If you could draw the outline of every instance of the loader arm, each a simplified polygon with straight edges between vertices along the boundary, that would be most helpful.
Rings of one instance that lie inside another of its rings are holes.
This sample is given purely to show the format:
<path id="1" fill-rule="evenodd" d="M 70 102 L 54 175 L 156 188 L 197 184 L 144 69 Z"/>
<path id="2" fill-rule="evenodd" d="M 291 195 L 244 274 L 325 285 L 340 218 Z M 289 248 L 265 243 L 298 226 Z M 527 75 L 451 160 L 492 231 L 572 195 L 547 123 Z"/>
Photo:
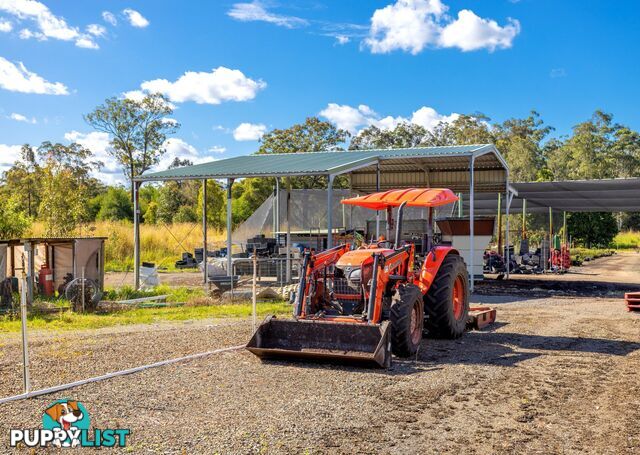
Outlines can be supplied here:
<path id="1" fill-rule="evenodd" d="M 308 251 L 304 253 L 303 264 L 300 275 L 300 279 L 296 294 L 296 305 L 294 311 L 294 317 L 306 317 L 306 307 L 305 303 L 311 291 L 312 286 L 314 286 L 314 275 L 325 269 L 329 266 L 335 264 L 342 255 L 349 251 L 349 246 L 345 244 L 337 246 L 328 250 L 315 254 Z"/>
<path id="2" fill-rule="evenodd" d="M 415 249 L 413 244 L 406 245 L 389 255 L 385 255 L 381 253 L 375 254 L 373 258 L 373 271 L 371 279 L 371 287 L 368 296 L 368 305 L 367 318 L 370 323 L 378 323 L 382 320 L 383 299 L 384 293 L 396 286 L 398 282 L 404 282 L 412 279 L 413 275 L 412 267 Z"/>

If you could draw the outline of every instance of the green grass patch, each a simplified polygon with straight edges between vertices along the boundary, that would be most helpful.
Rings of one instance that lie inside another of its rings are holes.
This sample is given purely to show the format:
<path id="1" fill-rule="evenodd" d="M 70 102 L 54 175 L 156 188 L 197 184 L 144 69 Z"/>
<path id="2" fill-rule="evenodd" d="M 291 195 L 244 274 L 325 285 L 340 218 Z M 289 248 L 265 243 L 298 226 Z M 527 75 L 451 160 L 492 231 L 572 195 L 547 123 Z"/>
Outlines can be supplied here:
<path id="1" fill-rule="evenodd" d="M 581 264 L 588 258 L 590 260 L 597 259 L 603 257 L 610 256 L 615 253 L 612 249 L 585 248 L 585 247 L 575 247 L 571 249 L 571 256 L 572 260 L 576 261 Z"/>
<path id="2" fill-rule="evenodd" d="M 167 295 L 167 302 L 177 303 L 178 302 L 185 303 L 197 298 L 205 297 L 204 289 L 201 287 L 191 287 L 185 286 L 177 287 L 173 287 L 165 285 L 160 285 L 149 290 L 136 290 L 130 286 L 125 286 L 117 288 L 105 290 L 102 300 L 113 301 L 127 300 L 148 297 L 163 295 Z"/>
<path id="3" fill-rule="evenodd" d="M 165 321 L 182 321 L 215 318 L 249 318 L 252 313 L 252 305 L 248 303 L 199 306 L 188 306 L 157 308 L 138 308 L 106 314 L 81 314 L 68 311 L 56 314 L 33 314 L 28 317 L 28 328 L 32 330 L 49 330 L 64 331 L 94 329 L 123 325 L 142 324 L 150 324 Z M 281 301 L 277 302 L 262 302 L 257 304 L 257 315 L 262 318 L 269 314 L 284 315 L 291 315 L 291 305 L 286 302 Z M 21 326 L 19 314 L 0 316 L 0 333 L 19 332 Z"/>

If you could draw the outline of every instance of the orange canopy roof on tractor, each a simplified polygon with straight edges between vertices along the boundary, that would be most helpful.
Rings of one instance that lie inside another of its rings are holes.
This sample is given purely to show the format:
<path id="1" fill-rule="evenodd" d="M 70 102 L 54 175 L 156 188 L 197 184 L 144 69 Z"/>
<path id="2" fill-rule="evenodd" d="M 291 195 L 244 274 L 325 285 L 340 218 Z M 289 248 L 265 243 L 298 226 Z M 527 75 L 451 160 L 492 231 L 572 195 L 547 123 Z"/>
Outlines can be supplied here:
<path id="1" fill-rule="evenodd" d="M 406 202 L 405 206 L 418 207 L 436 207 L 456 202 L 458 198 L 450 189 L 434 188 L 410 188 L 408 189 L 400 189 L 374 193 L 368 195 L 346 199 L 341 201 L 343 204 L 352 205 L 368 208 L 374 210 L 380 210 L 392 207 L 397 207 Z"/>

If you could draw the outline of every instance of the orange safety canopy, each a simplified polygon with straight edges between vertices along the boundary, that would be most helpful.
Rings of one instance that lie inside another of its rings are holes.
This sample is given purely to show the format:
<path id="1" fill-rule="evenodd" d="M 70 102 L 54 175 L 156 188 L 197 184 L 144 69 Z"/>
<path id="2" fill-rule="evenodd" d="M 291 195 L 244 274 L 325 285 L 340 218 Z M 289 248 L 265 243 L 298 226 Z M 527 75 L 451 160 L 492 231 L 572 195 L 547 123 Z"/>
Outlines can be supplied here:
<path id="1" fill-rule="evenodd" d="M 459 199 L 450 189 L 434 188 L 408 188 L 375 193 L 364 196 L 357 197 L 341 200 L 343 204 L 359 206 L 375 210 L 380 210 L 398 206 L 405 202 L 407 206 L 418 207 L 437 207 L 455 202 Z"/>

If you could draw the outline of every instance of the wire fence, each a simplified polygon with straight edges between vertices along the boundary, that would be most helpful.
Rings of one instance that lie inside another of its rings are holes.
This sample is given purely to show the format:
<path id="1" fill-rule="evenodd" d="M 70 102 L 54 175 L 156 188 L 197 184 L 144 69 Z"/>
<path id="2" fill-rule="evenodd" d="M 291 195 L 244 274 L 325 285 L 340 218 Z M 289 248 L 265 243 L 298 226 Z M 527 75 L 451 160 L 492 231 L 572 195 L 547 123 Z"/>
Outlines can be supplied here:
<path id="1" fill-rule="evenodd" d="M 46 307 L 41 305 L 40 290 L 36 285 L 34 301 L 30 302 L 26 277 L 19 278 L 19 293 L 14 295 L 12 306 L 5 308 L 0 320 L 0 403 L 52 392 L 149 368 L 239 349 L 249 340 L 260 320 L 268 314 L 290 314 L 289 295 L 300 274 L 301 261 L 297 258 L 233 258 L 232 280 L 223 269 L 224 274 L 210 273 L 205 296 L 180 302 L 164 302 L 156 297 L 122 300 L 118 302 L 101 301 L 94 310 L 58 304 L 55 299 L 46 300 Z M 185 289 L 200 296 L 202 284 Z"/>

